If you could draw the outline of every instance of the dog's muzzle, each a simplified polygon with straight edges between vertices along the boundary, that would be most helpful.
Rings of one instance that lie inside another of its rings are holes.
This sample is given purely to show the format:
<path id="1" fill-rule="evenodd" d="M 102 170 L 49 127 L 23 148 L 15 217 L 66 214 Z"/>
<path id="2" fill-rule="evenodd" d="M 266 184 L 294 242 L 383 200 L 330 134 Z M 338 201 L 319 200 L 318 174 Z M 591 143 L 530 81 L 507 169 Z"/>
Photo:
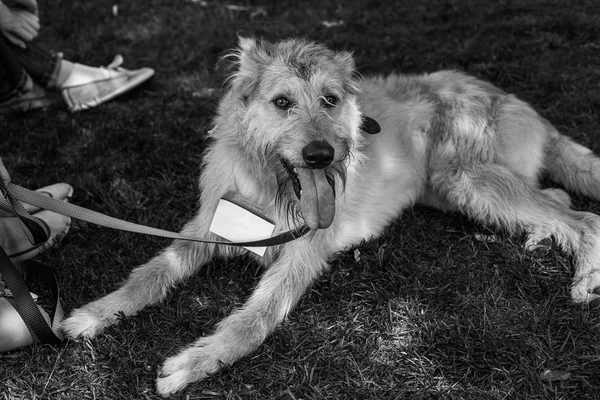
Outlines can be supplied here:
<path id="1" fill-rule="evenodd" d="M 328 143 L 319 141 L 309 143 L 302 151 L 303 157 L 307 167 L 293 167 L 287 161 L 282 158 L 281 162 L 290 177 L 294 191 L 300 202 L 300 210 L 307 226 L 313 229 L 324 229 L 330 226 L 333 221 L 335 213 L 335 193 L 333 183 L 333 179 L 328 179 L 326 169 L 334 159 L 334 150 Z"/>
<path id="2" fill-rule="evenodd" d="M 323 141 L 313 141 L 303 148 L 302 152 L 303 158 L 309 168 L 316 168 L 321 169 L 326 167 L 330 165 L 334 158 L 335 154 L 334 149 L 327 142 Z"/>

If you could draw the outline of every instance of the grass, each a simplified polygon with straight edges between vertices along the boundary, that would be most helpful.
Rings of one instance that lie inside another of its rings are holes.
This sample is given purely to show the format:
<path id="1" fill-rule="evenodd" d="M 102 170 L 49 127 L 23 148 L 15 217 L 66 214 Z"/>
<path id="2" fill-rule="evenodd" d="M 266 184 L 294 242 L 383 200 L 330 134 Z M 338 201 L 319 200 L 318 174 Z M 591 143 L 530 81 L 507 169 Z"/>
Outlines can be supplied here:
<path id="1" fill-rule="evenodd" d="M 353 50 L 362 74 L 385 74 L 395 70 L 414 73 L 454 67 L 488 80 L 530 102 L 561 131 L 599 153 L 598 128 L 600 117 L 600 11 L 595 1 L 506 0 L 352 1 L 341 4 L 311 0 L 268 2 L 232 0 L 238 10 L 216 1 L 148 0 L 41 1 L 42 43 L 65 53 L 67 59 L 92 65 L 108 64 L 116 52 L 124 55 L 126 67 L 151 66 L 157 71 L 154 80 L 143 88 L 95 109 L 72 115 L 60 109 L 0 116 L 0 153 L 17 184 L 32 188 L 63 180 L 75 186 L 74 203 L 114 216 L 167 229 L 178 229 L 193 213 L 197 196 L 196 181 L 199 161 L 218 98 L 210 89 L 221 87 L 224 72 L 214 67 L 218 55 L 236 44 L 236 33 L 243 31 L 272 40 L 303 35 L 339 49 Z M 174 397 L 180 399 L 588 399 L 600 397 L 600 312 L 569 304 L 571 260 L 555 250 L 545 255 L 524 254 L 521 238 L 498 234 L 495 243 L 476 240 L 491 230 L 460 217 L 417 206 L 405 213 L 381 238 L 338 257 L 282 325 L 255 353 Z M 209 334 L 217 322 L 245 300 L 263 271 L 246 259 L 213 262 L 192 279 L 172 292 L 166 301 L 126 320 L 91 342 L 69 342 L 59 346 L 34 346 L 0 356 L 0 399 L 155 399 L 154 378 L 162 360 L 201 335 Z M 145 261 L 168 243 L 164 240 L 119 233 L 77 221 L 61 246 L 43 255 L 42 260 L 56 266 L 66 308 L 70 310 L 115 288 L 133 267 Z M 576 208 L 600 213 L 600 203 L 575 195 Z M 548 369 L 568 379 L 545 381 L 540 375 Z M 338 27 L 326 27 L 322 21 L 339 22 Z"/>

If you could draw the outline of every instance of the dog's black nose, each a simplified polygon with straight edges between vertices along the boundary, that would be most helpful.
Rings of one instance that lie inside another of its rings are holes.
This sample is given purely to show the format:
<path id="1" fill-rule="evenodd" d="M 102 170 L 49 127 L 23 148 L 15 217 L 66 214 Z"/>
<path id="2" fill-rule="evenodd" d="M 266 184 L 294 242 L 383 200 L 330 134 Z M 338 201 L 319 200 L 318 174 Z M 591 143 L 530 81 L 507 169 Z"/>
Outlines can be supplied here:
<path id="1" fill-rule="evenodd" d="M 302 153 L 305 161 L 309 167 L 316 168 L 323 168 L 329 165 L 333 161 L 334 157 L 334 150 L 331 145 L 324 141 L 313 141 L 303 148 Z"/>

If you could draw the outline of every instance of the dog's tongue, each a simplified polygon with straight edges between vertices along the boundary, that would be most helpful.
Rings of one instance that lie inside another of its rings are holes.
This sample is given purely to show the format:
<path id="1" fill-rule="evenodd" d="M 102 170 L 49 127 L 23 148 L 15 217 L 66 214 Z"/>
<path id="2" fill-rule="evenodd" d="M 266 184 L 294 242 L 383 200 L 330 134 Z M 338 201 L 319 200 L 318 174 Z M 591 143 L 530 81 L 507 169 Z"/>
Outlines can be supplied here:
<path id="1" fill-rule="evenodd" d="M 320 169 L 298 168 L 297 173 L 299 178 L 302 191 L 300 201 L 301 211 L 306 224 L 312 229 L 323 229 L 329 227 L 333 220 L 335 212 L 335 198 L 333 189 L 327 180 L 324 170 Z"/>

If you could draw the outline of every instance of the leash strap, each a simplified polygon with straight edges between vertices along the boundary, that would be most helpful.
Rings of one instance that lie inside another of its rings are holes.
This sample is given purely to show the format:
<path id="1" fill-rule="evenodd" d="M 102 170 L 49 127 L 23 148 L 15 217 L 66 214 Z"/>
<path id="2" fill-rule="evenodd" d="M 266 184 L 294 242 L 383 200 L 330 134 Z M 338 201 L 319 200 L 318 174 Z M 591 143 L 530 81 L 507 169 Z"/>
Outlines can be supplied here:
<path id="1" fill-rule="evenodd" d="M 60 302 L 58 285 L 54 275 L 48 266 L 29 261 L 20 264 L 28 271 L 40 277 L 45 285 L 50 288 L 55 306 L 54 323 L 49 326 L 32 297 L 23 278 L 21 273 L 13 263 L 7 253 L 0 246 L 0 272 L 2 278 L 10 289 L 17 306 L 17 312 L 42 343 L 59 343 L 62 338 L 59 327 L 59 323 L 65 316 Z M 12 213 L 20 221 L 22 229 L 33 246 L 39 246 L 48 240 L 49 234 L 49 228 L 39 220 L 32 217 L 5 187 L 4 183 L 0 180 L 0 208 Z"/>
<path id="2" fill-rule="evenodd" d="M 2 278 L 10 289 L 14 299 L 17 304 L 16 310 L 27 325 L 33 331 L 40 342 L 52 344 L 61 342 L 63 337 L 60 331 L 59 323 L 64 317 L 64 312 L 60 301 L 58 285 L 50 266 L 31 261 L 21 262 L 27 271 L 39 276 L 42 280 L 43 284 L 50 288 L 52 295 L 52 301 L 55 305 L 52 326 L 49 325 L 42 315 L 36 303 L 32 297 L 20 272 L 10 259 L 4 250 L 0 246 L 0 272 Z"/>
<path id="3" fill-rule="evenodd" d="M 37 246 L 43 243 L 48 239 L 50 232 L 49 228 L 43 224 L 40 220 L 34 219 L 23 207 L 7 189 L 3 182 L 0 180 L 0 208 L 11 213 L 18 219 L 25 234 L 31 244 Z"/>
<path id="4" fill-rule="evenodd" d="M 122 220 L 91 210 L 69 203 L 57 200 L 11 183 L 8 186 L 8 190 L 16 199 L 29 204 L 64 215 L 81 220 L 103 226 L 119 230 L 145 234 L 165 238 L 176 239 L 206 243 L 247 247 L 252 247 L 275 246 L 294 240 L 306 234 L 311 229 L 306 226 L 299 227 L 272 237 L 255 241 L 243 242 L 217 241 L 194 237 L 173 232 L 137 224 Z"/>

